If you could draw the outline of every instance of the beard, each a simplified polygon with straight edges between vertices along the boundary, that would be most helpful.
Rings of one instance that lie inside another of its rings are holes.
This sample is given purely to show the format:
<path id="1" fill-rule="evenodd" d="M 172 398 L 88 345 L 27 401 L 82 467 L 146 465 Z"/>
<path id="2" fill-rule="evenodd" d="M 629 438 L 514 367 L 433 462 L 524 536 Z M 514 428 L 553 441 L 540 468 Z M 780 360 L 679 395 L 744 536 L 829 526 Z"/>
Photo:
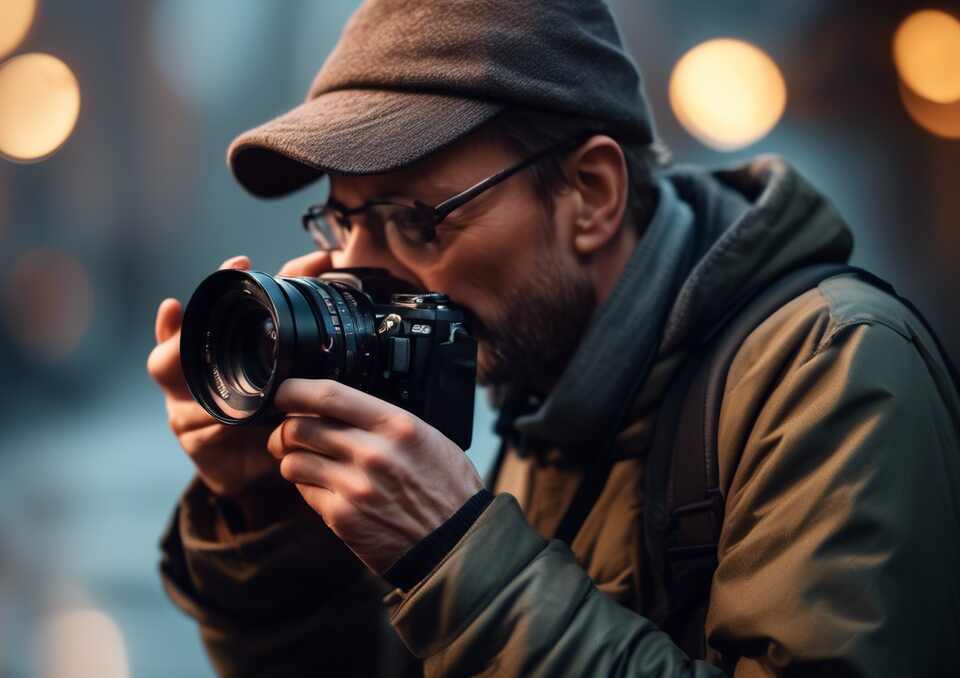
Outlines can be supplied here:
<path id="1" fill-rule="evenodd" d="M 478 333 L 478 382 L 485 386 L 510 386 L 541 393 L 549 391 L 573 356 L 585 332 L 596 306 L 596 291 L 586 275 L 563 265 L 557 256 L 544 252 L 538 259 L 532 274 L 510 292 L 498 316 L 488 324 L 482 323 Z"/>

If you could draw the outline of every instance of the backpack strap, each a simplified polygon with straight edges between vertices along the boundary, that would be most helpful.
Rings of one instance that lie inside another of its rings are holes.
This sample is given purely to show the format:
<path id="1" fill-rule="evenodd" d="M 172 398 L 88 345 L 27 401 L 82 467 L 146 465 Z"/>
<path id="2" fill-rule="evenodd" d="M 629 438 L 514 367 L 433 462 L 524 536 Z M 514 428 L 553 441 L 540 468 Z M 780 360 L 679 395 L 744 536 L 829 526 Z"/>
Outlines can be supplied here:
<path id="1" fill-rule="evenodd" d="M 845 264 L 815 264 L 790 272 L 751 297 L 745 298 L 692 350 L 686 364 L 671 385 L 661 407 L 653 448 L 648 458 L 646 485 L 645 544 L 655 587 L 663 587 L 667 595 L 654 602 L 652 618 L 692 657 L 706 657 L 704 626 L 713 572 L 717 566 L 717 548 L 724 515 L 724 499 L 719 484 L 717 433 L 727 372 L 743 342 L 762 322 L 793 299 L 810 290 L 827 278 L 860 271 Z"/>

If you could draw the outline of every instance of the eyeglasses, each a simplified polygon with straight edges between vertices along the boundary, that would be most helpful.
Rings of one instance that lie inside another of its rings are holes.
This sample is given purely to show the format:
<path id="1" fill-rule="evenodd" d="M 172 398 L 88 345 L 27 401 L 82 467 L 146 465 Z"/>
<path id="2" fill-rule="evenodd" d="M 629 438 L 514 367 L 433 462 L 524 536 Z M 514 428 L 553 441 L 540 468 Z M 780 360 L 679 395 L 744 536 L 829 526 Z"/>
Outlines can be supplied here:
<path id="1" fill-rule="evenodd" d="M 310 206 L 302 217 L 303 228 L 311 235 L 320 250 L 330 251 L 343 249 L 352 228 L 354 216 L 361 214 L 365 228 L 381 230 L 392 229 L 410 244 L 428 244 L 436 238 L 438 226 L 454 211 L 496 185 L 552 154 L 572 149 L 579 145 L 588 135 L 579 135 L 543 150 L 489 177 L 434 206 L 415 200 L 410 204 L 390 201 L 372 200 L 354 208 L 349 208 L 332 199 L 325 204 Z"/>

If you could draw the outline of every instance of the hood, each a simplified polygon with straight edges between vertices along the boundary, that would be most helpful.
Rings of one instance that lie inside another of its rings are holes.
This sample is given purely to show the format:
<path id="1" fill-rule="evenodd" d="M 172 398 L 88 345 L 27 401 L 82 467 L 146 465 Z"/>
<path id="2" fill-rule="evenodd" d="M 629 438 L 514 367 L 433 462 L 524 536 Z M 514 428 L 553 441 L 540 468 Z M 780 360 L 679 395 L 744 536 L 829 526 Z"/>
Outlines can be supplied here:
<path id="1" fill-rule="evenodd" d="M 541 402 L 515 396 L 507 400 L 497 429 L 502 433 L 512 430 L 525 438 L 564 447 L 593 442 L 617 430 L 625 413 L 655 363 L 685 350 L 693 341 L 710 333 L 740 301 L 790 270 L 811 263 L 847 261 L 854 245 L 850 229 L 826 198 L 779 157 L 762 156 L 744 166 L 712 172 L 694 167 L 677 167 L 662 177 L 656 213 L 610 297 L 598 308 L 581 343 L 553 391 Z"/>

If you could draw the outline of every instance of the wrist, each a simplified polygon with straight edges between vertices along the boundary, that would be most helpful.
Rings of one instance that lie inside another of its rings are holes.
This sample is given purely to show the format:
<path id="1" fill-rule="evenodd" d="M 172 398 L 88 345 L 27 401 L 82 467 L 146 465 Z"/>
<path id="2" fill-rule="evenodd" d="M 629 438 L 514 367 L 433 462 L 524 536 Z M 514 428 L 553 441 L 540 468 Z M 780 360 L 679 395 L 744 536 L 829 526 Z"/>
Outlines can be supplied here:
<path id="1" fill-rule="evenodd" d="M 210 491 L 210 502 L 218 518 L 218 531 L 221 537 L 230 536 L 264 529 L 274 524 L 294 519 L 301 516 L 313 516 L 312 512 L 302 499 L 295 486 L 287 482 L 278 473 L 270 473 L 245 486 L 241 490 L 227 494 L 220 494 Z"/>
<path id="2" fill-rule="evenodd" d="M 403 590 L 409 590 L 433 571 L 468 531 L 493 500 L 493 496 L 486 488 L 481 488 L 456 511 L 451 517 L 416 544 L 382 574 L 383 578 L 392 585 Z"/>

